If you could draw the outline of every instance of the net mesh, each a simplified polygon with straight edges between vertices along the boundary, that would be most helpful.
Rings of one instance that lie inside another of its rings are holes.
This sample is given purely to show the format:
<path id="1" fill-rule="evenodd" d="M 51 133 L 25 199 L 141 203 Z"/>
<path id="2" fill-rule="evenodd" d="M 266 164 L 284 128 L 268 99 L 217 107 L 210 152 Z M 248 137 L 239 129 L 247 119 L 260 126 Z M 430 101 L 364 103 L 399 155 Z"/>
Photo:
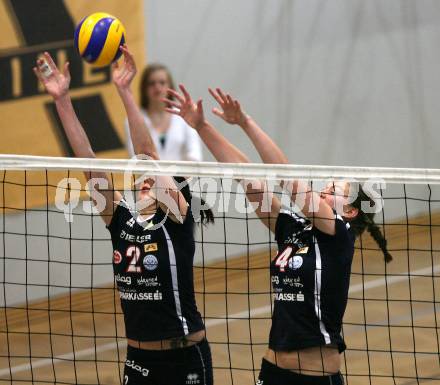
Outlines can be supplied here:
<path id="1" fill-rule="evenodd" d="M 26 166 L 0 162 L 0 384 L 121 384 L 126 350 L 124 322 L 112 269 L 112 247 L 109 235 L 99 215 L 90 209 L 91 199 L 85 192 L 85 180 L 76 168 L 62 170 L 59 162 L 32 161 Z M 375 190 L 383 201 L 383 208 L 375 217 L 388 241 L 388 247 L 395 260 L 385 265 L 382 253 L 369 235 L 364 234 L 356 241 L 348 303 L 343 326 L 343 334 L 348 347 L 342 358 L 342 370 L 347 384 L 402 385 L 440 383 L 439 297 L 440 293 L 440 188 L 434 172 L 400 170 L 396 179 L 385 172 Z M 217 166 L 207 171 L 196 165 L 181 164 L 163 173 L 192 174 L 190 186 L 194 195 L 203 197 L 215 211 L 215 225 L 196 227 L 195 286 L 197 303 L 205 321 L 213 355 L 215 384 L 255 383 L 268 340 L 271 321 L 272 299 L 269 264 L 276 253 L 276 244 L 270 232 L 257 218 L 242 189 L 233 179 L 234 173 L 224 177 L 224 168 Z M 262 178 L 279 174 L 280 168 L 256 168 L 240 166 L 235 175 L 247 174 Z M 358 174 L 364 182 L 368 175 L 365 170 L 345 168 L 342 172 L 351 178 Z M 116 186 L 121 184 L 122 173 L 114 170 L 110 174 Z M 77 178 L 79 183 L 60 183 L 65 178 Z M 307 180 L 313 169 L 302 174 Z M 327 181 L 314 180 L 315 187 Z"/>

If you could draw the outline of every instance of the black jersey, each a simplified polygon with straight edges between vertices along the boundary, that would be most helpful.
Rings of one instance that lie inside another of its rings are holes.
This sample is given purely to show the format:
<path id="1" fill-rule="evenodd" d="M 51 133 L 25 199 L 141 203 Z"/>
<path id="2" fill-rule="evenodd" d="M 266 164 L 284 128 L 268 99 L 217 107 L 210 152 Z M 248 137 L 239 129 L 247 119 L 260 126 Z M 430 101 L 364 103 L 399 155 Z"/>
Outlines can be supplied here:
<path id="1" fill-rule="evenodd" d="M 114 212 L 112 220 L 108 228 L 111 234 L 113 249 L 113 268 L 123 311 L 127 338 L 142 341 L 151 341 L 183 336 L 204 329 L 202 318 L 196 307 L 193 279 L 193 263 L 195 248 L 193 231 L 194 221 L 189 208 L 183 224 L 175 223 L 159 208 L 148 223 L 141 224 L 123 199 Z"/>
<path id="2" fill-rule="evenodd" d="M 354 237 L 349 225 L 340 216 L 335 214 L 336 233 L 332 236 L 324 233 L 313 227 L 310 221 L 287 210 L 281 210 L 276 223 L 275 237 L 278 244 L 278 253 L 271 265 L 271 276 L 274 304 L 269 344 L 270 349 L 277 351 L 287 351 L 332 344 L 337 345 L 340 352 L 344 351 L 346 346 L 341 335 L 342 320 L 346 308 L 349 286 L 351 266 L 354 250 Z"/>

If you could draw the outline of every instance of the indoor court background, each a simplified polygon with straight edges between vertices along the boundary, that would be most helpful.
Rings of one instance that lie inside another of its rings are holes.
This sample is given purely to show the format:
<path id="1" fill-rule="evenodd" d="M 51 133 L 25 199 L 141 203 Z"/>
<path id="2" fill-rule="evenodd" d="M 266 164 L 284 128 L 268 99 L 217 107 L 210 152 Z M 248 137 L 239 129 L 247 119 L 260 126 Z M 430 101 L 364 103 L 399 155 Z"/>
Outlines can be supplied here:
<path id="1" fill-rule="evenodd" d="M 287 154 L 291 162 L 301 164 L 438 168 L 440 78 L 438 68 L 440 57 L 440 3 L 435 0 L 341 0 L 333 3 L 323 0 L 181 0 L 126 0 L 122 8 L 115 2 L 64 1 L 75 22 L 81 14 L 104 9 L 117 14 L 125 7 L 128 35 L 128 43 L 136 46 L 138 65 L 159 60 L 170 67 L 177 82 L 184 82 L 196 98 L 204 97 L 206 112 L 213 106 L 206 87 L 219 85 L 240 99 L 247 112 L 254 116 Z M 100 218 L 77 214 L 71 226 L 50 202 L 46 208 L 46 187 L 28 187 L 16 186 L 6 195 L 16 209 L 0 212 L 0 377 L 0 384 L 47 384 L 51 383 L 118 384 L 125 352 L 124 328 L 117 294 L 112 287 L 111 244 Z M 385 233 L 395 261 L 385 267 L 381 254 L 367 235 L 358 243 L 352 273 L 349 305 L 344 320 L 344 333 L 348 346 L 343 367 L 349 385 L 440 385 L 439 337 L 440 253 L 440 191 L 437 185 L 389 185 L 384 189 L 385 211 L 377 216 L 379 224 L 385 219 Z M 216 226 L 210 229 L 199 229 L 196 262 L 196 288 L 199 307 L 204 315 L 213 352 L 216 384 L 252 384 L 267 343 L 271 308 L 268 264 L 275 246 L 261 224 L 250 216 L 237 216 L 232 204 L 226 214 L 218 213 Z M 47 96 L 26 96 L 0 101 L 0 112 L 3 122 L 0 152 L 33 155 L 68 155 L 47 113 Z M 74 96 L 101 94 L 119 142 L 97 154 L 101 157 L 125 158 L 122 108 L 107 78 L 98 86 L 85 86 L 74 91 Z M 256 161 L 260 161 L 244 134 L 209 115 L 218 128 Z M 2 66 L 13 50 L 24 48 L 19 38 L 12 48 L 6 34 L 0 40 L 0 61 Z M 7 9 L 9 0 L 1 0 L 0 11 Z M 0 179 L 4 185 L 8 178 L 0 169 Z M 205 148 L 205 159 L 212 159 Z M 17 177 L 24 184 L 23 174 Z"/>
<path id="2" fill-rule="evenodd" d="M 109 258 L 113 250 L 100 218 L 76 209 L 72 224 L 59 219 L 65 216 L 60 210 L 50 211 L 27 212 L 27 232 L 20 234 L 23 224 L 17 223 L 18 215 L 6 218 L 1 229 L 6 229 L 0 244 L 7 256 L 0 270 L 0 276 L 5 277 L 1 298 L 7 298 L 8 307 L 0 315 L 0 378 L 7 380 L 12 377 L 15 383 L 43 383 L 118 384 L 125 354 L 124 326 L 117 292 L 112 284 L 98 283 L 113 275 Z M 440 189 L 437 185 L 426 186 L 390 184 L 383 192 L 385 210 L 377 218 L 377 223 L 386 223 L 385 232 L 394 261 L 385 266 L 382 254 L 367 234 L 358 243 L 353 265 L 348 307 L 345 315 L 343 331 L 348 347 L 344 355 L 343 373 L 348 373 L 347 384 L 399 385 L 422 384 L 436 384 L 440 375 L 439 360 L 438 300 L 440 293 L 439 215 Z M 265 350 L 270 326 L 271 294 L 268 263 L 276 253 L 273 239 L 253 215 L 238 212 L 234 207 L 245 207 L 242 191 L 234 188 L 227 210 L 222 210 L 226 194 L 217 195 L 211 185 L 207 199 L 216 199 L 216 225 L 208 227 L 198 227 L 195 275 L 198 306 L 206 321 L 208 337 L 213 351 L 216 384 L 244 384 L 253 382 Z M 395 213 L 407 211 L 413 215 L 398 217 Z M 30 301 L 30 297 L 38 294 L 45 299 Z M 28 250 L 17 248 L 22 243 Z"/>

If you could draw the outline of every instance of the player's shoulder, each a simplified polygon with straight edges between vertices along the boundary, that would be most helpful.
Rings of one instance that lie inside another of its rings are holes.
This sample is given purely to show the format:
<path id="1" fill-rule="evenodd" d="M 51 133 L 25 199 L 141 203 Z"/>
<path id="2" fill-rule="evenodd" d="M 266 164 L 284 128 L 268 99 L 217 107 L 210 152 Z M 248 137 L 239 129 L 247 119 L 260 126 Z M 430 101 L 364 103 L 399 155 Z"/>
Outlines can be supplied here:
<path id="1" fill-rule="evenodd" d="M 278 242 L 282 242 L 290 237 L 294 233 L 300 232 L 311 223 L 305 218 L 301 216 L 296 212 L 289 208 L 281 208 L 275 224 L 275 237 Z"/>
<path id="2" fill-rule="evenodd" d="M 344 226 L 348 231 L 351 227 L 349 221 L 348 221 L 339 214 L 334 210 L 335 220 L 337 222 L 338 222 Z"/>
<path id="3" fill-rule="evenodd" d="M 126 199 L 123 196 L 120 201 L 115 203 L 115 207 L 110 224 L 106 226 L 111 232 L 116 230 L 120 228 L 127 220 L 133 219 L 132 209 Z"/>
<path id="4" fill-rule="evenodd" d="M 186 214 L 179 218 L 174 217 L 173 218 L 169 212 L 165 212 L 159 207 L 158 212 L 162 213 L 158 216 L 163 219 L 163 224 L 169 228 L 171 232 L 176 233 L 184 232 L 193 230 L 195 220 L 194 219 L 190 204 L 187 209 Z"/>
<path id="5" fill-rule="evenodd" d="M 300 215 L 295 211 L 293 209 L 282 207 L 279 212 L 279 214 L 278 219 L 284 221 L 295 222 L 299 224 L 307 225 L 309 221 L 308 219 Z"/>
<path id="6" fill-rule="evenodd" d="M 315 234 L 317 238 L 318 243 L 322 242 L 334 245 L 337 250 L 343 248 L 348 250 L 354 248 L 355 237 L 354 233 L 351 228 L 350 222 L 343 217 L 334 210 L 333 211 L 334 215 L 334 219 L 335 233 L 331 235 L 323 232 L 316 228 L 315 229 Z"/>

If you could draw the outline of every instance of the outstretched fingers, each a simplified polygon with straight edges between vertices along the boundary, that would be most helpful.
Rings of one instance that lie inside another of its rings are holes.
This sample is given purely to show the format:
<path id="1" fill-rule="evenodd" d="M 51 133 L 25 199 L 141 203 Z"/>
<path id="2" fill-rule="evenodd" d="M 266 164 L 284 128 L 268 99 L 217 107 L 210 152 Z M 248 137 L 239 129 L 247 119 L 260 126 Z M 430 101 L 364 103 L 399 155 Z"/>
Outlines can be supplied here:
<path id="1" fill-rule="evenodd" d="M 70 80 L 70 72 L 69 68 L 70 66 L 70 62 L 66 62 L 64 65 L 63 71 L 63 75 L 67 78 L 66 79 Z"/>
<path id="2" fill-rule="evenodd" d="M 43 53 L 44 58 L 52 71 L 56 74 L 60 73 L 59 72 L 58 68 L 54 62 L 50 54 L 47 51 Z"/>
<path id="3" fill-rule="evenodd" d="M 33 67 L 33 72 L 34 72 L 36 76 L 43 85 L 45 82 L 45 80 L 42 74 L 38 68 L 37 67 Z"/>
<path id="4" fill-rule="evenodd" d="M 134 57 L 130 51 L 128 49 L 127 45 L 125 44 L 119 47 L 121 51 L 122 51 L 124 55 L 124 59 L 125 63 L 134 67 L 135 67 L 135 62 Z"/>
<path id="5" fill-rule="evenodd" d="M 223 100 L 220 97 L 213 89 L 209 88 L 208 89 L 209 92 L 215 100 L 221 105 L 223 104 Z"/>
<path id="6" fill-rule="evenodd" d="M 213 108 L 212 110 L 213 114 L 214 114 L 219 117 L 222 118 L 223 118 L 224 114 L 222 111 L 217 108 Z"/>
<path id="7" fill-rule="evenodd" d="M 200 113 L 201 114 L 203 115 L 204 114 L 203 107 L 203 100 L 201 99 L 200 98 L 197 102 L 197 108 Z"/>
<path id="8" fill-rule="evenodd" d="M 122 45 L 120 45 L 119 48 L 123 53 L 125 55 L 123 56 L 132 57 L 131 53 L 130 53 L 126 44 Z"/>
<path id="9" fill-rule="evenodd" d="M 192 100 L 192 99 L 189 93 L 186 89 L 184 85 L 183 84 L 179 84 L 179 87 L 183 94 L 186 102 L 191 102 Z"/>
<path id="10" fill-rule="evenodd" d="M 169 113 L 179 116 L 181 115 L 180 110 L 174 109 L 169 107 L 165 107 L 165 111 L 167 111 Z"/>
<path id="11" fill-rule="evenodd" d="M 47 80 L 54 74 L 54 72 L 51 68 L 47 62 L 45 58 L 44 58 L 39 57 L 36 61 L 37 66 L 35 67 L 34 71 L 35 73 L 43 84 L 46 84 Z"/>
<path id="12" fill-rule="evenodd" d="M 175 97 L 182 105 L 183 103 L 184 105 L 185 101 L 184 97 L 183 97 L 176 91 L 170 88 L 168 89 L 168 93 Z"/>
<path id="13" fill-rule="evenodd" d="M 176 101 L 166 98 L 163 98 L 165 99 L 162 99 L 162 103 L 163 101 L 167 106 L 171 106 L 176 108 L 180 110 L 182 106 L 181 104 L 176 102 Z"/>
<path id="14" fill-rule="evenodd" d="M 220 88 L 216 88 L 217 93 L 222 100 L 223 103 L 226 103 L 227 101 L 226 95 L 223 92 Z"/>

